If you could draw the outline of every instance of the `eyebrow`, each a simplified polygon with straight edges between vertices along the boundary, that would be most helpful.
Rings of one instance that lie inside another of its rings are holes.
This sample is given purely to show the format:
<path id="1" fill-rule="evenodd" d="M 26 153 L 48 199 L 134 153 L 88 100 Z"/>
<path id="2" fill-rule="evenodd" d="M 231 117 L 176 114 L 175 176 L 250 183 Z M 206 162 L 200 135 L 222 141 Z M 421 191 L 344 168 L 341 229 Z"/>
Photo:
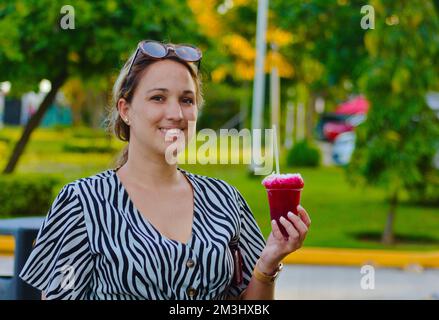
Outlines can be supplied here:
<path id="1" fill-rule="evenodd" d="M 149 93 L 153 91 L 156 91 L 169 92 L 169 90 L 165 88 L 154 88 L 147 91 L 147 93 Z M 191 90 L 185 90 L 184 89 L 183 94 L 194 94 L 192 95 L 196 94 Z"/>

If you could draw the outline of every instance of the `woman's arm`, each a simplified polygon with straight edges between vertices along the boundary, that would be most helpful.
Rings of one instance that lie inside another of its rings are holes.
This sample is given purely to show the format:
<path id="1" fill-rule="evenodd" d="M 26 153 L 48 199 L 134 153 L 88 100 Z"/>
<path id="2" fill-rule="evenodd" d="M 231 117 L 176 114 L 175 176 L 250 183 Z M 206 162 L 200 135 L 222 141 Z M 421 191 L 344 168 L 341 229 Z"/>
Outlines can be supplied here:
<path id="1" fill-rule="evenodd" d="M 258 279 L 253 275 L 248 286 L 241 296 L 241 300 L 274 300 L 275 282 L 265 282 Z M 272 274 L 275 272 L 270 272 L 264 271 L 260 268 L 261 271 L 267 274 Z M 260 262 L 258 261 L 257 265 Z"/>
<path id="2" fill-rule="evenodd" d="M 284 238 L 276 222 L 272 220 L 272 231 L 267 241 L 266 246 L 262 252 L 260 258 L 257 262 L 255 267 L 261 272 L 267 275 L 274 275 L 284 257 L 300 248 L 304 241 L 310 225 L 311 221 L 305 209 L 299 206 L 298 209 L 298 216 L 291 213 L 288 216 L 288 220 L 284 218 L 279 219 L 281 223 L 289 234 L 288 240 Z M 241 296 L 242 300 L 270 300 L 274 299 L 274 295 L 275 283 L 259 279 L 253 274 L 248 286 Z"/>

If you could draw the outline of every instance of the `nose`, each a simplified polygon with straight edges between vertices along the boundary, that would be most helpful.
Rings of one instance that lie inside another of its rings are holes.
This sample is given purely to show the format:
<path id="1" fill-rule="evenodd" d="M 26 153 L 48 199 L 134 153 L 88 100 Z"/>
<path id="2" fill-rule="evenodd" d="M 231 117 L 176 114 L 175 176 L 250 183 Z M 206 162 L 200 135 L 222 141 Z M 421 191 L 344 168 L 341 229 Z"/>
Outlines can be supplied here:
<path id="1" fill-rule="evenodd" d="M 174 99 L 172 99 L 169 103 L 166 109 L 166 118 L 169 120 L 175 121 L 179 121 L 183 119 L 183 114 L 181 106 L 179 102 Z"/>

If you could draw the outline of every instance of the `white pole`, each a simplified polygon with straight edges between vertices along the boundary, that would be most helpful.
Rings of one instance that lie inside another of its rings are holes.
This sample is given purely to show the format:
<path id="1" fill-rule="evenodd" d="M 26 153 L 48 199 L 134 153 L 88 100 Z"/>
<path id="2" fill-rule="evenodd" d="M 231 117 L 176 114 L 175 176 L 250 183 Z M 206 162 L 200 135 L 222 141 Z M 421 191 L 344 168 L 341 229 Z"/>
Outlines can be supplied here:
<path id="1" fill-rule="evenodd" d="M 325 100 L 321 97 L 317 97 L 315 103 L 315 110 L 318 114 L 322 114 L 324 112 L 325 108 Z"/>
<path id="2" fill-rule="evenodd" d="M 271 122 L 272 120 L 271 126 L 275 125 L 279 129 L 280 110 L 280 81 L 277 66 L 274 65 L 271 69 L 270 86 L 270 91 L 272 117 Z M 277 54 L 277 46 L 274 44 L 271 45 L 273 54 Z M 281 137 L 280 130 L 277 133 L 279 138 Z"/>
<path id="3" fill-rule="evenodd" d="M 287 105 L 287 109 L 285 121 L 285 141 L 284 145 L 286 149 L 290 149 L 292 147 L 293 143 L 293 136 L 294 116 L 294 105 L 292 101 L 288 101 Z"/>
<path id="4" fill-rule="evenodd" d="M 253 87 L 252 112 L 252 130 L 258 129 L 262 129 L 262 121 L 264 100 L 265 76 L 264 68 L 265 64 L 266 44 L 267 15 L 268 7 L 268 0 L 258 0 L 257 24 L 256 45 L 255 75 Z M 261 136 L 257 134 L 253 134 L 253 149 L 260 154 L 261 142 Z M 254 162 L 252 160 L 251 169 L 254 173 L 255 166 Z"/>
<path id="5" fill-rule="evenodd" d="M 1 90 L 0 92 L 0 129 L 2 129 L 4 125 L 4 107 L 5 99 L 3 94 Z"/>
<path id="6" fill-rule="evenodd" d="M 297 118 L 296 131 L 296 142 L 303 140 L 305 137 L 305 113 L 304 104 L 301 102 L 299 102 L 297 108 L 297 113 L 296 120 Z"/>

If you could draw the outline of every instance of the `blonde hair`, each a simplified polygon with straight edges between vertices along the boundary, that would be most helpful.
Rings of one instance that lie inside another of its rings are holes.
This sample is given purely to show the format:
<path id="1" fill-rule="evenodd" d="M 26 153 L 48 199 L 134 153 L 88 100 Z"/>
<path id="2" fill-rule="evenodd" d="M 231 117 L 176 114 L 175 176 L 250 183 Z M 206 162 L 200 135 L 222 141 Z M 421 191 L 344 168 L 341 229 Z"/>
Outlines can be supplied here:
<path id="1" fill-rule="evenodd" d="M 146 56 L 139 53 L 131 69 L 129 77 L 127 77 L 128 70 L 132 60 L 133 60 L 136 52 L 133 52 L 122 68 L 114 84 L 112 92 L 112 103 L 108 111 L 108 116 L 106 120 L 107 126 L 107 131 L 114 135 L 122 141 L 130 142 L 130 128 L 122 119 L 119 113 L 117 105 L 119 100 L 123 98 L 130 104 L 142 76 L 147 68 L 151 65 L 160 60 L 153 60 Z M 201 74 L 196 71 L 192 65 L 175 57 L 168 57 L 164 59 L 170 59 L 182 64 L 188 69 L 195 84 L 196 92 L 196 104 L 199 111 L 203 107 L 204 101 L 202 91 L 202 85 Z M 122 149 L 115 162 L 116 168 L 119 168 L 127 162 L 128 158 L 128 144 Z"/>

